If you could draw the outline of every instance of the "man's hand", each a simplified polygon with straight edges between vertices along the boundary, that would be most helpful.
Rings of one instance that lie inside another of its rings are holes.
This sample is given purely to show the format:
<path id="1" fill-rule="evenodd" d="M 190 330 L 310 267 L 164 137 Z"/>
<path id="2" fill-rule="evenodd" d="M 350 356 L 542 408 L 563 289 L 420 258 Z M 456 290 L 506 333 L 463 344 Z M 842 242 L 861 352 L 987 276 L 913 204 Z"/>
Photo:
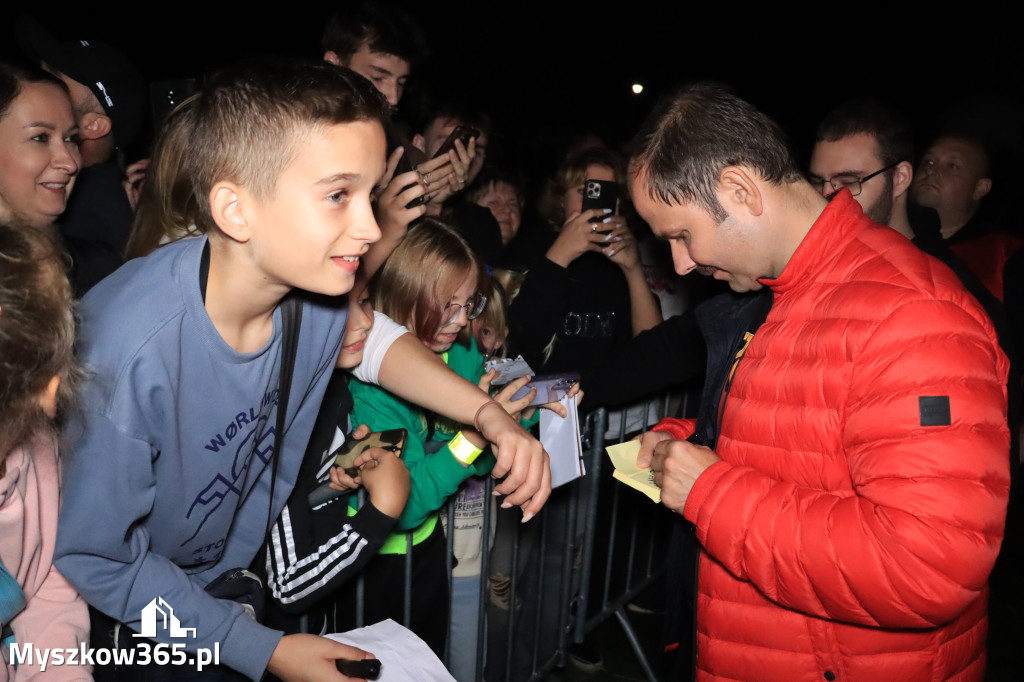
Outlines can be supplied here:
<path id="1" fill-rule="evenodd" d="M 502 507 L 520 506 L 523 511 L 523 522 L 530 520 L 543 506 L 551 492 L 551 479 L 548 455 L 539 442 L 531 436 L 497 403 L 489 403 L 479 412 L 477 421 L 483 435 L 493 445 L 497 461 L 491 475 L 499 479 L 507 475 L 504 481 L 495 488 L 495 494 L 507 495 Z"/>
<path id="2" fill-rule="evenodd" d="M 426 193 L 426 187 L 420 183 L 420 175 L 415 171 L 409 171 L 394 178 L 383 188 L 377 200 L 376 217 L 382 232 L 382 237 L 396 241 L 404 236 L 410 223 L 424 214 L 425 209 L 422 205 L 409 207 L 409 203 Z"/>
<path id="3" fill-rule="evenodd" d="M 476 155 L 474 137 L 467 148 L 460 140 L 456 140 L 454 149 L 443 155 L 419 165 L 417 169 L 429 187 L 431 193 L 428 202 L 430 206 L 438 208 L 449 198 L 463 189 L 468 179 L 470 167 Z"/>
<path id="4" fill-rule="evenodd" d="M 359 660 L 376 657 L 359 649 L 336 642 L 326 638 L 308 634 L 285 635 L 278 644 L 269 662 L 267 670 L 286 682 L 320 682 L 327 681 L 342 682 L 355 679 L 339 674 L 335 663 L 336 659 Z"/>
<path id="5" fill-rule="evenodd" d="M 650 433 L 645 434 L 637 461 L 639 467 L 643 468 L 649 463 L 651 469 L 654 473 L 653 480 L 662 490 L 662 504 L 678 513 L 682 514 L 688 496 L 697 478 L 708 468 L 721 459 L 710 448 L 699 446 L 683 440 L 674 440 L 666 433 L 652 432 L 656 434 L 649 439 Z M 652 451 L 653 457 L 648 456 Z"/>
<path id="6" fill-rule="evenodd" d="M 641 447 L 637 457 L 637 467 L 641 469 L 650 467 L 654 454 L 654 449 L 657 444 L 663 441 L 672 439 L 670 434 L 660 431 L 648 431 L 635 438 L 641 440 Z"/>

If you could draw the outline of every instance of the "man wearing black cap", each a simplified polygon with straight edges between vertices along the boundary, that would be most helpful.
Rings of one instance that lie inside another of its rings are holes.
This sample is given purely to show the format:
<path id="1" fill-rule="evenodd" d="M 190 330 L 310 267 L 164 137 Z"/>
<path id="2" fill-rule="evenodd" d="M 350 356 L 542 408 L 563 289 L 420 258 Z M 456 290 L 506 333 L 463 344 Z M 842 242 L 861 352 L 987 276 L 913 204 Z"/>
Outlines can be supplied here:
<path id="1" fill-rule="evenodd" d="M 61 42 L 28 15 L 22 15 L 16 25 L 18 39 L 26 53 L 68 85 L 80 132 L 83 169 L 59 226 L 73 259 L 72 284 L 79 296 L 121 264 L 121 257 L 131 226 L 135 197 L 146 164 L 135 164 L 125 172 L 123 149 L 136 138 L 143 125 L 146 108 L 146 83 L 140 72 L 121 51 L 111 46 L 84 40 Z"/>

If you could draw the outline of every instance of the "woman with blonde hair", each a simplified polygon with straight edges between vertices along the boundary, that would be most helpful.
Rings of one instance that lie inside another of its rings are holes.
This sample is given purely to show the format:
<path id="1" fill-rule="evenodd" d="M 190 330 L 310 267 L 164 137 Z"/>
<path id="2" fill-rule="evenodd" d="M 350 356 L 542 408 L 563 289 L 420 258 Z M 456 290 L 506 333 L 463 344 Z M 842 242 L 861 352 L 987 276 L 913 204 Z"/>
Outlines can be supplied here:
<path id="1" fill-rule="evenodd" d="M 582 209 L 584 182 L 592 179 L 618 186 L 620 197 L 627 197 L 624 186 L 625 164 L 621 156 L 605 148 L 589 148 L 567 158 L 548 187 L 541 209 L 552 228 L 544 253 L 535 253 L 524 282 L 509 311 L 510 345 L 538 372 L 578 371 L 599 361 L 631 337 L 660 323 L 662 315 L 645 279 L 634 236 L 620 210 Z"/>

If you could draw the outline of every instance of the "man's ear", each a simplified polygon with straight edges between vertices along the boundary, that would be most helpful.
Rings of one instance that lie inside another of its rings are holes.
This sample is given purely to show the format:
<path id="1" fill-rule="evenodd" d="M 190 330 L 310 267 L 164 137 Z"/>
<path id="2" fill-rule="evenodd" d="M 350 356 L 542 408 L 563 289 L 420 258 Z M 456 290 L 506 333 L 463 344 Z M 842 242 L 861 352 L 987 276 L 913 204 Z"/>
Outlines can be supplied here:
<path id="1" fill-rule="evenodd" d="M 50 380 L 45 388 L 37 397 L 38 404 L 45 414 L 51 419 L 56 418 L 57 404 L 57 394 L 61 381 L 60 375 L 54 375 Z"/>
<path id="2" fill-rule="evenodd" d="M 758 181 L 750 170 L 742 166 L 726 166 L 719 175 L 718 196 L 727 213 L 732 215 L 739 211 L 744 211 L 752 216 L 759 216 L 764 212 L 763 198 Z"/>
<path id="3" fill-rule="evenodd" d="M 909 188 L 912 182 L 913 176 L 913 168 L 910 162 L 906 161 L 901 161 L 893 170 L 893 198 L 902 196 Z"/>
<path id="4" fill-rule="evenodd" d="M 246 211 L 248 203 L 251 199 L 241 188 L 230 182 L 219 182 L 210 190 L 209 199 L 211 215 L 215 223 L 224 234 L 237 242 L 244 243 L 250 239 L 251 233 L 250 226 Z"/>
<path id="5" fill-rule="evenodd" d="M 976 183 L 974 192 L 971 198 L 975 201 L 979 201 L 989 193 L 992 187 L 992 180 L 989 178 L 981 178 Z"/>
<path id="6" fill-rule="evenodd" d="M 425 139 L 423 135 L 419 134 L 414 134 L 412 141 L 413 146 L 415 147 L 425 154 L 426 154 Z"/>
<path id="7" fill-rule="evenodd" d="M 323 56 L 324 61 L 332 64 L 338 66 L 342 66 L 344 65 L 338 55 L 333 51 L 326 51 Z"/>
<path id="8" fill-rule="evenodd" d="M 93 140 L 103 138 L 111 132 L 112 123 L 110 118 L 103 114 L 90 112 L 83 115 L 79 123 L 80 134 L 81 138 L 88 140 Z"/>

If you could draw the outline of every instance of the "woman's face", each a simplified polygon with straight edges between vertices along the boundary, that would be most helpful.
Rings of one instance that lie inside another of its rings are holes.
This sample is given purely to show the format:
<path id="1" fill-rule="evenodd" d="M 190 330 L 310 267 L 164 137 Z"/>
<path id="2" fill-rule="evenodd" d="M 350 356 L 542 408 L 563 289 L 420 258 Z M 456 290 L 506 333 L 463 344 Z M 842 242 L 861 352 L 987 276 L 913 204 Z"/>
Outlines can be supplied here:
<path id="1" fill-rule="evenodd" d="M 584 185 L 581 181 L 579 185 L 569 188 L 565 193 L 563 197 L 563 207 L 566 219 L 575 213 L 582 212 L 582 204 Z M 591 179 L 614 182 L 617 180 L 613 169 L 605 166 L 592 164 L 587 167 L 584 180 Z"/>
<path id="2" fill-rule="evenodd" d="M 478 205 L 489 209 L 500 227 L 501 238 L 503 246 L 507 245 L 516 235 L 521 225 L 521 210 L 518 197 L 514 188 L 507 183 L 497 182 L 476 202 Z"/>
<path id="3" fill-rule="evenodd" d="M 81 164 L 77 140 L 77 129 L 69 98 L 59 87 L 46 83 L 26 83 L 0 120 L 0 217 L 19 219 L 32 226 L 51 225 L 63 211 Z"/>
<path id="4" fill-rule="evenodd" d="M 363 286 L 349 293 L 348 317 L 338 362 L 338 368 L 349 369 L 356 367 L 362 360 L 365 343 L 372 328 L 374 320 L 374 313 L 366 287 Z"/>
<path id="5" fill-rule="evenodd" d="M 454 343 L 460 333 L 469 323 L 465 306 L 475 295 L 477 286 L 477 278 L 475 273 L 468 276 L 460 285 L 448 300 L 444 312 L 442 324 L 431 341 L 425 343 L 434 353 L 441 353 L 448 351 Z"/>

